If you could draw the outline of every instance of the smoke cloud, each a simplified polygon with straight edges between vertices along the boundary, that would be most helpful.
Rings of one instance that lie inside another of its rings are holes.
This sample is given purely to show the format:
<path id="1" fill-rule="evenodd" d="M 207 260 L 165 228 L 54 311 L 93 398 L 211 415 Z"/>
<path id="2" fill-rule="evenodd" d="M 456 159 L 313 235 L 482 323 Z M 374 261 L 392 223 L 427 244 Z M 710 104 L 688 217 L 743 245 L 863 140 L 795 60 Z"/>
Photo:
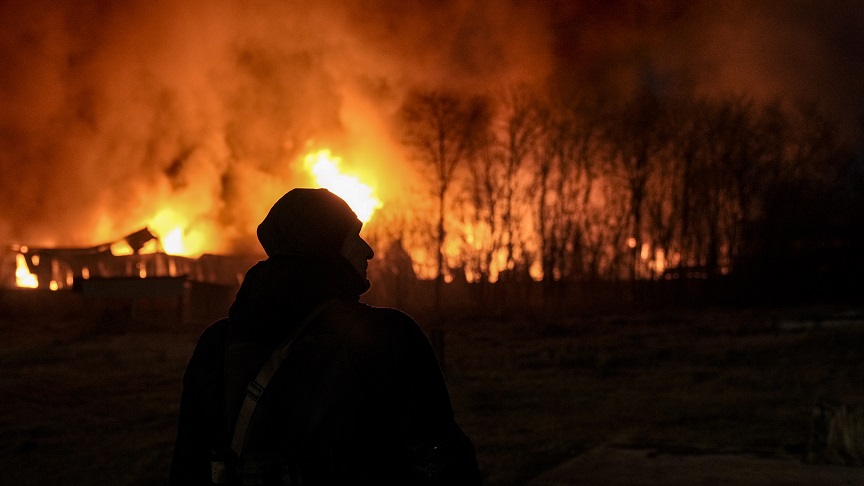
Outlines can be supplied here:
<path id="1" fill-rule="evenodd" d="M 426 87 L 489 92 L 519 82 L 586 90 L 623 89 L 647 75 L 679 76 L 703 92 L 735 91 L 762 97 L 812 97 L 848 116 L 860 118 L 864 101 L 859 85 L 864 66 L 861 37 L 862 8 L 850 0 L 834 2 L 765 0 L 752 2 L 618 1 L 583 0 L 574 2 L 446 1 L 294 2 L 275 0 L 73 2 L 5 0 L 0 7 L 0 242 L 69 246 L 95 244 L 135 231 L 166 208 L 181 212 L 189 225 L 213 236 L 211 251 L 241 251 L 254 245 L 254 227 L 278 197 L 293 186 L 308 183 L 298 163 L 311 148 L 329 147 L 375 174 L 396 174 L 405 167 L 387 122 L 409 87 Z M 399 190 L 381 181 L 380 190 L 385 201 Z"/>

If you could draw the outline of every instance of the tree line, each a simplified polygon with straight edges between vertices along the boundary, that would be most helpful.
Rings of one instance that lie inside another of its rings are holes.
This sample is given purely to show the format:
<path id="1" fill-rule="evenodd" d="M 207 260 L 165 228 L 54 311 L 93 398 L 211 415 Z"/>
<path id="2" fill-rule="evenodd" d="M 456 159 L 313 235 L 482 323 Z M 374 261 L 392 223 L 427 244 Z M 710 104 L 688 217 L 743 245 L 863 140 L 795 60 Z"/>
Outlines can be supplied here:
<path id="1" fill-rule="evenodd" d="M 464 278 L 476 282 L 530 278 L 544 281 L 622 279 L 639 280 L 787 271 L 825 265 L 826 261 L 794 261 L 796 257 L 823 258 L 826 250 L 859 245 L 864 177 L 861 157 L 838 124 L 814 105 L 759 101 L 739 95 L 718 96 L 672 95 L 645 88 L 629 96 L 604 100 L 586 97 L 552 97 L 518 85 L 494 96 L 440 91 L 413 91 L 399 110 L 398 136 L 416 167 L 428 178 L 429 193 L 424 195 L 431 211 L 423 237 L 436 279 Z"/>

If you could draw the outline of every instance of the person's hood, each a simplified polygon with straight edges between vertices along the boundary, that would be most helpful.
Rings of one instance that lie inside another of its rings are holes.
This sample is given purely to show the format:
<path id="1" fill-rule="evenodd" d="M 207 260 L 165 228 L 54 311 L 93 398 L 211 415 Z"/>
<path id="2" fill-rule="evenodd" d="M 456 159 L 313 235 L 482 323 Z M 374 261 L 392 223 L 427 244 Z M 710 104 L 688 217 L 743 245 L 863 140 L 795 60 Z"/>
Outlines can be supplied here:
<path id="1" fill-rule="evenodd" d="M 257 236 L 268 257 L 281 256 L 331 256 L 339 254 L 347 236 L 353 232 L 359 232 L 362 224 L 348 204 L 338 196 L 325 189 L 295 188 L 284 195 L 275 203 L 257 229 Z"/>
<path id="2" fill-rule="evenodd" d="M 316 306 L 324 300 L 333 298 L 343 300 L 357 301 L 369 286 L 368 281 L 360 276 L 347 260 L 340 256 L 274 256 L 256 264 L 248 271 L 232 305 L 229 310 L 232 334 L 257 339 L 278 339 L 286 335 Z"/>

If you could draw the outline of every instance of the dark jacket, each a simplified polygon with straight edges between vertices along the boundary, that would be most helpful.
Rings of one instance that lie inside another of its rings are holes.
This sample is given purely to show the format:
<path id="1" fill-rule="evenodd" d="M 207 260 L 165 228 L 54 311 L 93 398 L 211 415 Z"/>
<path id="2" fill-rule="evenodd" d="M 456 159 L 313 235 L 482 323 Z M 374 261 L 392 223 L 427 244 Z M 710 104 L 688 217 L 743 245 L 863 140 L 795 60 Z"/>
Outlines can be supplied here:
<path id="1" fill-rule="evenodd" d="M 242 462 L 264 464 L 270 476 L 284 475 L 283 484 L 401 484 L 481 484 L 473 447 L 454 420 L 447 389 L 428 340 L 412 319 L 398 310 L 370 307 L 356 301 L 365 287 L 344 259 L 304 259 L 279 257 L 259 263 L 247 275 L 227 318 L 209 327 L 200 338 L 185 374 L 177 439 L 171 469 L 170 484 L 209 484 L 211 456 L 225 455 L 246 388 L 276 346 L 286 338 L 315 306 L 328 299 L 335 301 L 305 329 L 259 401 L 249 427 Z"/>

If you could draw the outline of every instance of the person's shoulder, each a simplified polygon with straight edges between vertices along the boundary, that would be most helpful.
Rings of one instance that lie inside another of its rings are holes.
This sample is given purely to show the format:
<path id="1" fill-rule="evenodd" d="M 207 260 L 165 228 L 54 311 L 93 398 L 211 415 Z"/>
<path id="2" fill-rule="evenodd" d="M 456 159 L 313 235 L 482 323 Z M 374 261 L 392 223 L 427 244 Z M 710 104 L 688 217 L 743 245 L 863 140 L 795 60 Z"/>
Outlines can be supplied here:
<path id="1" fill-rule="evenodd" d="M 429 345 L 420 327 L 411 316 L 397 309 L 359 304 L 352 307 L 353 317 L 347 330 L 346 349 L 347 357 L 356 373 L 371 382 L 389 383 L 412 367 L 408 364 L 418 356 L 423 354 Z"/>
<path id="2" fill-rule="evenodd" d="M 222 318 L 205 328 L 198 340 L 198 345 L 207 344 L 211 342 L 223 340 L 230 326 L 230 322 L 228 318 Z"/>
<path id="3" fill-rule="evenodd" d="M 198 339 L 194 351 L 193 355 L 208 355 L 217 352 L 223 348 L 225 339 L 230 327 L 230 322 L 228 318 L 223 318 L 206 327 Z"/>
<path id="4" fill-rule="evenodd" d="M 205 329 L 199 337 L 184 375 L 184 383 L 190 384 L 194 382 L 200 382 L 203 376 L 210 376 L 214 369 L 221 368 L 221 366 L 216 366 L 223 358 L 225 337 L 229 327 L 229 322 L 227 317 L 212 324 Z"/>
<path id="5" fill-rule="evenodd" d="M 356 344 L 364 344 L 369 345 L 375 343 L 379 345 L 391 344 L 395 341 L 401 340 L 420 331 L 419 326 L 415 320 L 407 314 L 399 309 L 384 307 L 376 307 L 361 303 L 353 303 L 346 309 L 349 314 L 350 328 L 348 333 L 350 341 Z"/>
<path id="6" fill-rule="evenodd" d="M 350 311 L 353 315 L 357 324 L 362 324 L 373 325 L 379 328 L 384 328 L 391 327 L 395 329 L 401 328 L 406 326 L 411 327 L 417 326 L 416 321 L 406 313 L 398 309 L 386 307 L 376 307 L 360 302 L 351 304 Z"/>

